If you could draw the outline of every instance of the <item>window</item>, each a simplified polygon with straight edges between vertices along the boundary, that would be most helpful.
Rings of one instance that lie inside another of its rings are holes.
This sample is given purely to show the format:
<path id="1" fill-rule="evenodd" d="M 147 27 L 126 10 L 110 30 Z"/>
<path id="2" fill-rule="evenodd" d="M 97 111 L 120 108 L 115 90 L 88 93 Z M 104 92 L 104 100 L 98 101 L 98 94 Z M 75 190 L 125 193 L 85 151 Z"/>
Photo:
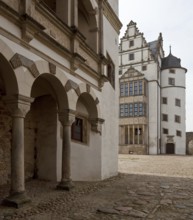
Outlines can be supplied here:
<path id="1" fill-rule="evenodd" d="M 180 136 L 181 138 L 182 134 L 181 131 L 177 130 L 176 131 L 176 136 Z"/>
<path id="2" fill-rule="evenodd" d="M 124 104 L 120 104 L 120 117 L 124 117 Z"/>
<path id="3" fill-rule="evenodd" d="M 169 129 L 163 128 L 163 134 L 168 134 L 169 133 L 168 130 Z"/>
<path id="4" fill-rule="evenodd" d="M 169 85 L 175 85 L 175 79 L 173 78 L 168 78 L 168 81 Z"/>
<path id="5" fill-rule="evenodd" d="M 134 60 L 134 53 L 130 53 L 132 54 L 129 54 L 129 60 Z"/>
<path id="6" fill-rule="evenodd" d="M 124 116 L 127 117 L 128 115 L 128 104 L 125 104 L 124 107 Z"/>
<path id="7" fill-rule="evenodd" d="M 129 95 L 132 96 L 133 94 L 133 83 L 131 81 L 129 84 Z"/>
<path id="8" fill-rule="evenodd" d="M 134 42 L 135 41 L 131 40 L 129 42 L 129 47 L 130 47 L 134 46 Z"/>
<path id="9" fill-rule="evenodd" d="M 83 142 L 83 119 L 77 118 L 76 116 L 75 121 L 72 125 L 71 130 L 71 138 L 78 141 Z"/>
<path id="10" fill-rule="evenodd" d="M 128 117 L 129 115 L 129 111 L 128 107 L 129 109 L 129 104 L 125 103 L 127 104 L 120 104 L 120 117 Z"/>
<path id="11" fill-rule="evenodd" d="M 179 115 L 175 115 L 175 122 L 180 123 L 181 121 L 181 117 Z"/>
<path id="12" fill-rule="evenodd" d="M 122 75 L 122 70 L 119 70 L 119 75 Z"/>
<path id="13" fill-rule="evenodd" d="M 132 117 L 133 115 L 133 104 L 130 103 L 129 106 L 129 116 Z"/>
<path id="14" fill-rule="evenodd" d="M 162 121 L 168 121 L 168 115 L 166 114 L 162 114 Z"/>
<path id="15" fill-rule="evenodd" d="M 139 95 L 142 95 L 143 93 L 143 82 L 141 81 L 139 81 Z"/>
<path id="16" fill-rule="evenodd" d="M 147 70 L 147 66 L 145 65 L 142 66 L 142 71 L 146 71 Z"/>
<path id="17" fill-rule="evenodd" d="M 175 70 L 174 69 L 170 69 L 169 72 L 170 73 L 175 73 Z"/>
<path id="18" fill-rule="evenodd" d="M 120 96 L 124 96 L 124 83 L 120 83 Z"/>
<path id="19" fill-rule="evenodd" d="M 128 96 L 128 83 L 120 83 L 120 96 Z"/>
<path id="20" fill-rule="evenodd" d="M 162 104 L 167 104 L 167 97 L 162 97 Z"/>
<path id="21" fill-rule="evenodd" d="M 136 82 L 138 81 L 134 82 L 134 95 L 138 95 L 138 82 Z"/>
<path id="22" fill-rule="evenodd" d="M 128 96 L 128 83 L 125 83 L 125 96 Z"/>
<path id="23" fill-rule="evenodd" d="M 139 116 L 142 116 L 143 114 L 143 103 L 139 103 Z"/>
<path id="24" fill-rule="evenodd" d="M 175 105 L 179 107 L 181 106 L 181 100 L 176 98 L 175 101 Z"/>
<path id="25" fill-rule="evenodd" d="M 138 116 L 138 103 L 134 103 L 134 116 Z"/>

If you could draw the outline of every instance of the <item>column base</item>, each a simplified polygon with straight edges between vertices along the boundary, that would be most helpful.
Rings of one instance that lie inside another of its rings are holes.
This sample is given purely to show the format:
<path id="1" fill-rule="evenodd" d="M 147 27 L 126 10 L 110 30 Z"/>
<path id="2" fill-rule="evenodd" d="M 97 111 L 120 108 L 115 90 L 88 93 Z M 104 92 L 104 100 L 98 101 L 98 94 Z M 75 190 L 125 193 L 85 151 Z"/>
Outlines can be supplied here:
<path id="1" fill-rule="evenodd" d="M 62 181 L 58 184 L 56 188 L 59 190 L 63 190 L 70 191 L 74 186 L 71 180 L 66 180 L 68 181 Z"/>
<path id="2" fill-rule="evenodd" d="M 23 193 L 16 193 L 12 195 L 11 195 L 3 200 L 2 205 L 16 208 L 19 208 L 23 206 L 27 203 L 30 203 L 31 201 L 29 197 L 24 193 L 26 192 L 21 192 Z"/>

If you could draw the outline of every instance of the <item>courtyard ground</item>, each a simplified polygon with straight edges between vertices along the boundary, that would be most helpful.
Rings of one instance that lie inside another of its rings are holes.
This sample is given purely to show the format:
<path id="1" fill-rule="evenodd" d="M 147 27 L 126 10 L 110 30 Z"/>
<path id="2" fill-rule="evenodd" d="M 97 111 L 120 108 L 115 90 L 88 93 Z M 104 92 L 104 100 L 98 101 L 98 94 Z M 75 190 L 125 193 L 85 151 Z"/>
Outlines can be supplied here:
<path id="1" fill-rule="evenodd" d="M 20 209 L 16 209 L 0 206 L 0 220 L 80 220 L 96 220 L 100 219 L 105 220 L 130 220 L 135 219 L 176 220 L 185 219 L 183 220 L 193 219 L 193 157 L 185 156 L 149 156 L 127 155 L 119 155 L 119 175 L 104 181 L 88 183 L 89 182 L 76 182 L 73 190 L 69 192 L 58 191 L 55 189 L 56 183 L 34 180 L 26 183 L 26 189 L 27 193 L 31 198 L 33 203 Z M 5 186 L 0 188 L 0 199 L 4 198 L 8 193 L 9 188 Z"/>

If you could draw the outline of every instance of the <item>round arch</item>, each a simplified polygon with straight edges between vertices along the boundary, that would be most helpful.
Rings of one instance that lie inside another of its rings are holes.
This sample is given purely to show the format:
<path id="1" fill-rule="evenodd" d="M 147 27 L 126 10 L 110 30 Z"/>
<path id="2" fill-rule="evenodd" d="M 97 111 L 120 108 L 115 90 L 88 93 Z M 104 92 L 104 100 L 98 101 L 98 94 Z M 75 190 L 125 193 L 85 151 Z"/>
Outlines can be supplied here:
<path id="1" fill-rule="evenodd" d="M 58 78 L 48 73 L 43 73 L 45 74 L 41 74 L 34 82 L 32 86 L 31 92 L 31 96 L 34 98 L 35 98 L 39 96 L 50 94 L 56 101 L 58 105 L 58 110 L 61 111 L 62 111 L 69 108 L 68 100 L 67 95 L 62 84 Z"/>
<path id="2" fill-rule="evenodd" d="M 1 87 L 4 91 L 6 95 L 10 95 L 17 94 L 19 93 L 17 80 L 15 74 L 15 73 L 10 64 L 7 60 L 3 55 L 4 54 L 0 53 L 0 83 Z"/>

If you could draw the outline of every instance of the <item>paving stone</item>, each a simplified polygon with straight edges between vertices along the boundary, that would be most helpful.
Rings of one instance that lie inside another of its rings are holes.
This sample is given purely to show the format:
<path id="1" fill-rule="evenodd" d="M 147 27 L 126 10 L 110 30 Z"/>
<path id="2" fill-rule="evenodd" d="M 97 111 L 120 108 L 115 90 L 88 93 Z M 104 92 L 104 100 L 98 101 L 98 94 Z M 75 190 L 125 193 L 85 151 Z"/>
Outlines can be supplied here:
<path id="1" fill-rule="evenodd" d="M 146 213 L 136 210 L 132 210 L 127 214 L 130 216 L 140 218 L 144 218 L 148 215 Z"/>

